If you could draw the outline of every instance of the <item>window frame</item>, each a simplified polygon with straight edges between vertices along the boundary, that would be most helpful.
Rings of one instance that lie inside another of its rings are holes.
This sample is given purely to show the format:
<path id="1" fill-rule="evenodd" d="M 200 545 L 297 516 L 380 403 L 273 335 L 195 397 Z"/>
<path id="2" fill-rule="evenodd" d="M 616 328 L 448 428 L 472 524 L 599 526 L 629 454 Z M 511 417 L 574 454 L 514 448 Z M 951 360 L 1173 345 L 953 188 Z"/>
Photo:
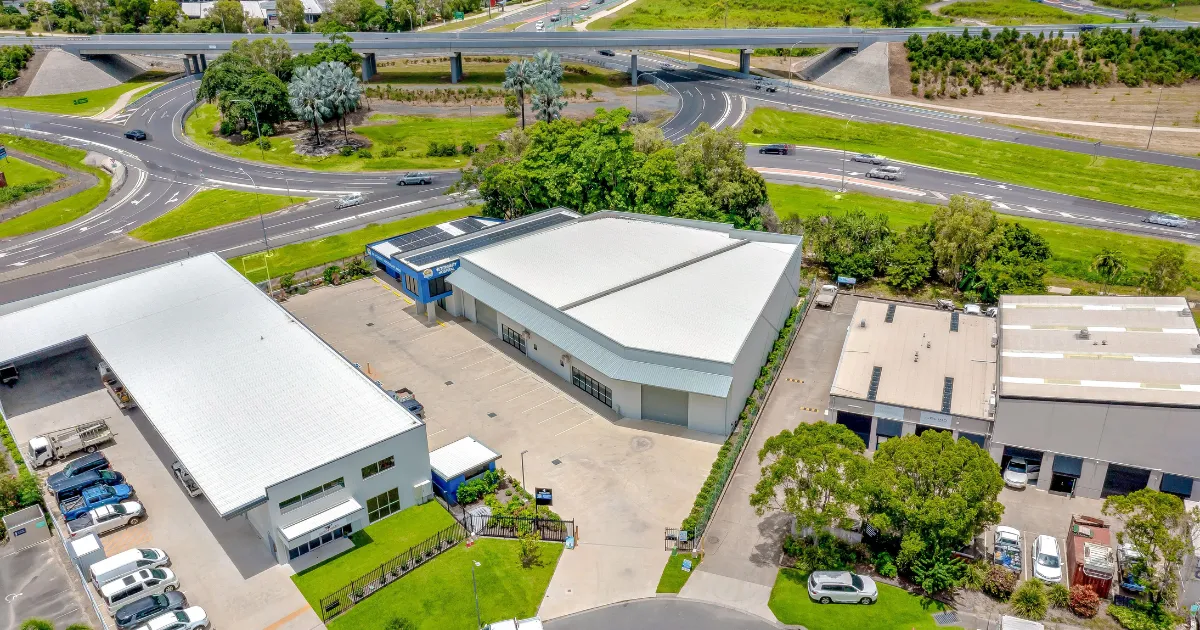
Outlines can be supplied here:
<path id="1" fill-rule="evenodd" d="M 573 366 L 572 365 L 571 381 L 574 386 L 584 391 L 610 408 L 613 408 L 612 395 L 612 390 L 608 387 L 593 377 Z"/>
<path id="2" fill-rule="evenodd" d="M 362 479 L 365 480 L 383 473 L 395 467 L 395 457 L 391 455 L 383 459 L 363 467 L 361 471 Z M 368 474 L 368 469 L 374 468 L 374 471 Z"/>
<path id="3" fill-rule="evenodd" d="M 278 506 L 281 515 L 317 501 L 326 496 L 345 488 L 345 482 L 344 477 L 340 477 L 331 481 L 305 491 L 302 493 L 279 502 Z"/>

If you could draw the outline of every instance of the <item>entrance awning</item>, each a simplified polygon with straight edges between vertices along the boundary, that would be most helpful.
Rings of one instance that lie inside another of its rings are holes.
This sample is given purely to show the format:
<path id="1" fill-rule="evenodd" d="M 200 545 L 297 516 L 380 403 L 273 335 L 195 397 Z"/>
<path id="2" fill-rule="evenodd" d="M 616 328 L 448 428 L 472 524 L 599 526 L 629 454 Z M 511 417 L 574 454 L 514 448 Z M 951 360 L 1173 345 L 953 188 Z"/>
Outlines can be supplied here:
<path id="1" fill-rule="evenodd" d="M 337 524 L 343 524 L 357 519 L 364 510 L 362 506 L 353 498 L 348 498 L 347 500 L 329 509 L 291 525 L 280 529 L 280 532 L 288 543 L 298 539 L 316 530 Z"/>

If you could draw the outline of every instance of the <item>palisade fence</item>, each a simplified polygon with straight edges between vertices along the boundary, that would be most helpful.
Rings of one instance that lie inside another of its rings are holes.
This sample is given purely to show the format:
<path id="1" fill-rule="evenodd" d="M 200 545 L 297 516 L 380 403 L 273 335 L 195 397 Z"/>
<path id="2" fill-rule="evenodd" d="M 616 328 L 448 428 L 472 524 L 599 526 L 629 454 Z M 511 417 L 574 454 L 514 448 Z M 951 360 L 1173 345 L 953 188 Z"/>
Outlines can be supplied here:
<path id="1" fill-rule="evenodd" d="M 808 292 L 797 312 L 792 327 L 784 341 L 785 352 L 761 379 L 747 403 L 747 414 L 735 428 L 736 433 L 730 442 L 732 451 L 724 460 L 724 464 L 716 475 L 714 484 L 694 526 L 688 533 L 687 543 L 678 542 L 679 530 L 668 529 L 665 534 L 665 542 L 669 550 L 672 546 L 679 551 L 689 551 L 703 548 L 703 535 L 728 486 L 728 482 L 740 461 L 746 444 L 772 390 L 781 369 L 791 351 L 792 345 L 807 313 L 819 284 L 815 278 L 808 288 Z"/>
<path id="2" fill-rule="evenodd" d="M 565 542 L 567 538 L 574 536 L 575 529 L 574 520 L 560 520 L 537 517 L 516 517 L 466 514 L 463 523 L 474 535 L 481 536 L 503 538 L 517 538 L 532 530 L 538 533 L 542 541 Z"/>
<path id="3" fill-rule="evenodd" d="M 357 260 L 363 260 L 367 263 L 370 270 L 374 272 L 374 262 L 361 255 L 357 255 L 327 262 L 317 266 L 302 270 L 293 273 L 294 285 L 294 290 L 312 288 L 324 283 L 324 270 L 333 264 L 344 270 L 351 263 Z M 244 273 L 258 271 L 270 271 L 271 275 L 268 288 L 268 281 L 260 281 L 256 283 L 259 288 L 273 296 L 282 290 L 281 278 L 288 274 L 277 274 L 268 268 L 269 260 L 264 263 L 260 256 L 259 258 L 248 261 L 243 257 L 237 270 Z"/>
<path id="4" fill-rule="evenodd" d="M 379 589 L 404 576 L 441 553 L 450 549 L 468 537 L 468 531 L 459 521 L 455 524 L 441 531 L 348 584 L 329 596 L 322 598 L 318 612 L 323 622 L 342 614 Z"/>

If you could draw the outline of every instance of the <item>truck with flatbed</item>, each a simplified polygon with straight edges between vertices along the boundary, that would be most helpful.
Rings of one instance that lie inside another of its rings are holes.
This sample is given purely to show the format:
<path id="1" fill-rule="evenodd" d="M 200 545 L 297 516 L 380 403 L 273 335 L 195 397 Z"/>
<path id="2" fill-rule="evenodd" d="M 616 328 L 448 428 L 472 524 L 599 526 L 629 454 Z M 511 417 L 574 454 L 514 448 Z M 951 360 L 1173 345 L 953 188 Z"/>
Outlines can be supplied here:
<path id="1" fill-rule="evenodd" d="M 815 305 L 824 308 L 830 308 L 832 307 L 837 296 L 838 290 L 835 285 L 823 285 L 820 289 L 815 299 Z"/>
<path id="2" fill-rule="evenodd" d="M 411 390 L 407 388 L 401 388 L 394 391 L 394 398 L 408 411 L 418 418 L 425 419 L 425 414 L 423 405 L 416 400 L 415 396 Z"/>
<path id="3" fill-rule="evenodd" d="M 94 486 L 86 489 L 78 496 L 60 502 L 59 507 L 64 521 L 70 521 L 78 518 L 91 510 L 101 506 L 119 503 L 128 499 L 133 495 L 133 488 L 125 483 L 114 486 Z"/>
<path id="4" fill-rule="evenodd" d="M 80 451 L 91 453 L 97 451 L 97 445 L 112 439 L 114 435 L 107 424 L 107 417 L 41 435 L 31 438 L 28 445 L 29 462 L 34 468 L 48 466 L 59 460 Z"/>
<path id="5" fill-rule="evenodd" d="M 995 532 L 993 554 L 992 558 L 993 562 L 1015 572 L 1020 575 L 1022 571 L 1021 535 L 1019 530 L 1006 526 L 997 526 Z"/>

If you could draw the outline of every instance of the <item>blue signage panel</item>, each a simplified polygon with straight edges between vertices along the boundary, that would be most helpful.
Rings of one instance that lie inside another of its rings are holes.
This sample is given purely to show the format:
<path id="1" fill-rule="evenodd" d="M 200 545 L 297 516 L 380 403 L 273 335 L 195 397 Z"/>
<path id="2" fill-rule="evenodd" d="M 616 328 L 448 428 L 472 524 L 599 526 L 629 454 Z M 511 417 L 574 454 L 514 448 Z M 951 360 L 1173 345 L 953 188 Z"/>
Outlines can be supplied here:
<path id="1" fill-rule="evenodd" d="M 837 281 L 840 284 L 856 285 L 856 278 L 843 276 L 838 276 Z"/>
<path id="2" fill-rule="evenodd" d="M 6 147 L 0 146 L 0 159 L 6 158 L 7 154 Z"/>
<path id="3" fill-rule="evenodd" d="M 689 559 L 685 559 L 682 564 L 682 570 L 685 572 L 691 572 L 692 568 L 692 561 Z"/>

